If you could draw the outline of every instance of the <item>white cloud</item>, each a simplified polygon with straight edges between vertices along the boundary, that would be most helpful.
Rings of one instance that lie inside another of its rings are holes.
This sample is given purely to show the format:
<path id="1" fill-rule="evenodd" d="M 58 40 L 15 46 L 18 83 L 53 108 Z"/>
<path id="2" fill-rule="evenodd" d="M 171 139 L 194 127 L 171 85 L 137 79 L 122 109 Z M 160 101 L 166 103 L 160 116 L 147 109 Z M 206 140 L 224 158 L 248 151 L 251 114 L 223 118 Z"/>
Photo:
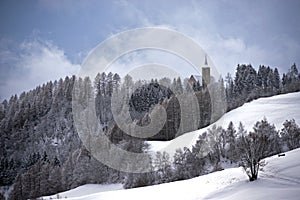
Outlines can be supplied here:
<path id="1" fill-rule="evenodd" d="M 14 59 L 18 62 L 14 62 L 10 69 L 8 74 L 2 75 L 2 79 L 0 87 L 0 99 L 8 98 L 14 94 L 19 94 L 23 91 L 27 91 L 34 88 L 39 85 L 51 80 L 55 80 L 78 73 L 80 66 L 76 64 L 72 64 L 65 55 L 63 50 L 48 41 L 43 41 L 39 39 L 33 39 L 35 40 L 26 41 L 19 45 L 17 49 L 19 53 L 13 53 L 6 49 L 6 50 L 1 51 L 0 55 L 3 60 L 8 59 L 3 56 L 3 52 L 6 51 L 6 55 L 7 54 L 11 55 L 9 59 Z"/>
<path id="2" fill-rule="evenodd" d="M 119 14 L 125 16 L 127 20 L 143 26 L 161 26 L 170 28 L 179 31 L 195 40 L 208 54 L 221 74 L 225 74 L 227 72 L 233 73 L 236 66 L 240 60 L 241 54 L 248 48 L 242 38 L 231 37 L 225 38 L 218 32 L 218 28 L 213 18 L 207 9 L 207 5 L 195 2 L 191 4 L 183 4 L 179 5 L 168 4 L 166 12 L 162 12 L 160 7 L 165 5 L 149 4 L 143 7 L 139 4 L 136 4 L 125 0 L 119 1 L 119 6 L 127 9 Z M 154 8 L 158 7 L 158 9 Z"/>
<path id="3" fill-rule="evenodd" d="M 187 35 L 196 41 L 206 52 L 214 63 L 216 67 L 223 76 L 228 72 L 234 75 L 236 65 L 240 63 L 250 63 L 255 67 L 262 64 L 280 68 L 282 73 L 287 71 L 287 67 L 299 58 L 300 45 L 296 38 L 292 38 L 288 31 L 285 36 L 283 31 L 279 31 L 273 27 L 280 27 L 281 23 L 270 23 L 273 19 L 268 15 L 274 13 L 270 7 L 267 13 L 263 12 L 270 4 L 265 5 L 257 11 L 253 8 L 260 8 L 260 4 L 231 1 L 192 1 L 187 2 L 177 1 L 138 1 L 116 0 L 112 4 L 98 3 L 108 9 L 110 14 L 105 13 L 100 17 L 110 16 L 107 20 L 107 24 L 96 24 L 104 30 L 103 35 L 110 36 L 104 31 L 115 33 L 134 28 L 145 26 L 160 26 L 174 29 Z M 27 41 L 15 48 L 2 48 L 5 42 L 1 38 L 0 43 L 0 99 L 6 98 L 13 94 L 33 88 L 42 83 L 76 73 L 80 65 L 73 64 L 65 55 L 64 51 L 52 43 L 39 40 L 33 40 Z M 75 3 L 69 0 L 60 1 L 38 0 L 39 4 L 51 12 L 55 11 L 74 16 L 79 13 L 82 18 L 90 8 L 97 7 L 90 2 L 80 1 Z M 176 59 L 159 54 L 135 58 L 141 60 L 130 63 L 140 65 L 144 62 L 159 61 L 163 64 L 169 64 L 178 63 Z M 78 56 L 81 60 L 87 53 Z M 90 22 L 94 20 L 91 15 L 88 21 Z"/>
<path id="4" fill-rule="evenodd" d="M 268 65 L 274 67 L 278 67 L 284 72 L 295 59 L 300 50 L 298 41 L 291 41 L 291 37 L 277 38 L 264 38 L 264 34 L 256 34 L 257 23 L 259 23 L 259 27 L 269 28 L 276 24 L 268 25 L 268 20 L 259 18 L 265 16 L 264 12 L 259 12 L 257 17 L 242 15 L 248 10 L 247 6 L 251 8 L 257 4 L 253 4 L 245 6 L 238 3 L 239 2 L 225 1 L 220 4 L 213 1 L 191 1 L 191 4 L 185 3 L 166 1 L 162 3 L 155 1 L 145 5 L 123 0 L 124 12 L 119 14 L 126 16 L 129 21 L 132 20 L 135 24 L 147 26 L 152 26 L 163 25 L 172 28 L 189 36 L 198 42 L 198 43 L 208 54 L 221 74 L 224 75 L 228 72 L 234 75 L 237 64 L 250 63 L 256 68 L 261 64 Z M 236 11 L 235 16 L 231 13 L 224 13 L 227 11 Z M 280 35 L 280 33 L 276 32 L 271 34 Z M 129 12 L 131 17 L 127 17 Z M 251 40 L 248 39 L 251 34 Z"/>

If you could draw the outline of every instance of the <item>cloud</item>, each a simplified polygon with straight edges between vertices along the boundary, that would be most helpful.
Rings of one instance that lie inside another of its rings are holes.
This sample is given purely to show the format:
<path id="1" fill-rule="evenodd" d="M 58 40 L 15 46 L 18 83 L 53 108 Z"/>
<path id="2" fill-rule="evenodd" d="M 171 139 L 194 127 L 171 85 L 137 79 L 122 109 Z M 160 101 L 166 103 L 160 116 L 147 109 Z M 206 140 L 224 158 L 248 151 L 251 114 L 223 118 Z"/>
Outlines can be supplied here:
<path id="1" fill-rule="evenodd" d="M 190 37 L 198 43 L 208 54 L 221 74 L 224 74 L 228 72 L 233 73 L 236 66 L 241 60 L 242 55 L 249 47 L 242 38 L 230 36 L 229 37 L 225 37 L 219 28 L 215 18 L 211 15 L 211 11 L 215 9 L 214 4 L 210 5 L 206 3 L 200 3 L 195 1 L 191 1 L 191 4 L 183 4 L 179 2 L 173 3 L 169 2 L 161 3 L 156 2 L 154 3 L 149 3 L 145 5 L 130 1 L 123 0 L 117 5 L 123 10 L 119 13 L 128 20 L 128 24 L 134 23 L 140 26 L 162 26 L 174 29 Z"/>
<path id="2" fill-rule="evenodd" d="M 23 91 L 27 91 L 34 88 L 39 85 L 52 80 L 56 80 L 65 76 L 69 76 L 77 73 L 80 67 L 79 65 L 71 63 L 65 55 L 64 51 L 56 46 L 51 41 L 44 41 L 40 39 L 31 39 L 31 40 L 23 42 L 12 49 L 12 45 L 8 46 L 7 42 L 1 41 L 0 55 L 1 59 L 1 71 L 5 72 L 5 74 L 1 73 L 0 98 L 2 100 L 14 94 L 19 94 Z M 6 46 L 2 44 L 7 43 Z"/>
<path id="3" fill-rule="evenodd" d="M 53 39 L 55 43 L 38 39 L 32 39 L 16 45 L 14 41 L 7 41 L 0 37 L 0 99 L 6 98 L 13 94 L 33 88 L 42 83 L 76 73 L 79 67 L 76 63 L 81 63 L 89 50 L 99 42 L 110 36 L 129 29 L 153 26 L 165 27 L 179 31 L 195 40 L 209 56 L 219 71 L 223 76 L 228 72 L 234 75 L 237 63 L 250 63 L 255 67 L 261 64 L 279 68 L 281 73 L 286 72 L 288 67 L 294 62 L 300 64 L 300 52 L 299 31 L 297 10 L 300 4 L 290 1 L 284 2 L 280 1 L 248 2 L 242 2 L 230 0 L 214 1 L 193 1 L 168 0 L 162 1 L 158 0 L 148 1 L 129 0 L 101 1 L 78 1 L 74 2 L 70 0 L 38 0 L 38 14 L 33 15 L 25 26 L 32 24 L 38 29 L 35 35 Z M 141 61 L 131 64 L 142 64 L 153 60 L 171 64 L 178 63 L 176 59 L 158 53 L 149 56 L 135 57 Z M 19 29 L 13 30 L 12 35 L 16 32 L 21 35 L 29 31 L 22 31 L 24 24 L 20 24 Z M 35 19 L 43 24 L 40 26 L 35 23 Z M 23 38 L 11 37 L 17 40 L 23 40 Z M 68 29 L 62 28 L 68 23 Z M 35 16 L 43 16 L 42 20 Z M 51 35 L 45 33 L 51 31 Z M 157 38 L 153 37 L 153 42 Z"/>
<path id="4" fill-rule="evenodd" d="M 122 0 L 119 6 L 125 10 L 120 12 L 120 16 L 124 16 L 127 20 L 140 26 L 153 26 L 162 25 L 170 27 L 191 37 L 205 50 L 214 62 L 219 71 L 223 76 L 228 72 L 234 75 L 237 64 L 245 63 L 249 63 L 257 68 L 259 64 L 269 65 L 273 67 L 279 67 L 282 73 L 287 71 L 291 63 L 299 61 L 300 43 L 289 32 L 285 35 L 284 27 L 289 27 L 289 22 L 285 23 L 269 17 L 273 16 L 276 10 L 280 9 L 281 4 L 278 2 L 274 4 L 266 3 L 259 4 L 247 2 L 241 3 L 233 1 L 190 1 L 190 3 L 183 3 L 179 1 L 153 1 L 146 3 L 146 5 L 133 1 Z M 251 8 L 249 12 L 248 8 Z"/>

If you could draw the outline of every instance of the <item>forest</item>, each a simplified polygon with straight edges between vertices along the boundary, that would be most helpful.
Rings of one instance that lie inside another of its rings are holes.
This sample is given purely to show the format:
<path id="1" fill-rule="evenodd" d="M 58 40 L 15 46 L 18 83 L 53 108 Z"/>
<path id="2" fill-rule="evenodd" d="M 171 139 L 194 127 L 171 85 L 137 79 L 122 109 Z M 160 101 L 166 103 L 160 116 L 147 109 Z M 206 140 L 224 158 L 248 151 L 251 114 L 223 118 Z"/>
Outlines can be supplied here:
<path id="1" fill-rule="evenodd" d="M 257 71 L 250 65 L 241 64 L 237 66 L 234 76 L 227 74 L 224 79 L 220 77 L 214 77 L 208 86 L 203 86 L 199 83 L 190 85 L 188 79 L 173 78 L 153 79 L 149 81 L 141 80 L 135 81 L 127 74 L 123 79 L 116 73 L 98 73 L 92 81 L 90 77 L 79 78 L 74 76 L 43 84 L 30 91 L 18 95 L 14 95 L 8 100 L 4 100 L 0 105 L 0 186 L 6 190 L 11 188 L 9 199 L 27 199 L 56 193 L 73 188 L 86 183 L 124 183 L 124 188 L 129 188 L 162 183 L 190 178 L 221 169 L 219 164 L 222 159 L 232 164 L 243 166 L 248 170 L 249 180 L 256 180 L 261 160 L 268 156 L 299 147 L 300 129 L 293 119 L 287 119 L 282 130 L 278 130 L 265 119 L 256 123 L 253 132 L 247 133 L 243 128 L 242 122 L 237 129 L 230 123 L 226 129 L 222 127 L 214 127 L 206 133 L 200 136 L 197 142 L 192 149 L 184 148 L 177 151 L 173 159 L 166 153 L 158 152 L 153 160 L 153 172 L 138 174 L 121 172 L 106 166 L 94 158 L 82 143 L 75 128 L 72 107 L 74 85 L 78 84 L 80 89 L 79 93 L 83 98 L 88 97 L 94 99 L 97 118 L 102 129 L 111 142 L 126 150 L 136 152 L 147 152 L 147 140 L 170 140 L 185 133 L 204 127 L 214 122 L 227 112 L 257 98 L 300 91 L 300 76 L 296 64 L 292 65 L 289 71 L 280 76 L 278 69 L 260 65 Z M 167 119 L 163 127 L 157 134 L 150 137 L 141 139 L 127 134 L 117 125 L 111 107 L 112 98 L 115 93 L 123 97 L 119 99 L 119 105 L 123 106 L 123 102 L 128 102 L 131 119 L 137 124 L 143 126 L 149 124 L 151 114 L 156 112 L 155 105 L 160 105 L 166 109 Z M 188 119 L 194 123 L 180 125 Z M 193 95 L 198 101 L 189 102 Z M 182 104 L 186 105 L 184 114 L 181 107 Z M 196 107 L 200 108 L 198 112 L 194 113 Z M 248 160 L 250 154 L 254 159 Z"/>

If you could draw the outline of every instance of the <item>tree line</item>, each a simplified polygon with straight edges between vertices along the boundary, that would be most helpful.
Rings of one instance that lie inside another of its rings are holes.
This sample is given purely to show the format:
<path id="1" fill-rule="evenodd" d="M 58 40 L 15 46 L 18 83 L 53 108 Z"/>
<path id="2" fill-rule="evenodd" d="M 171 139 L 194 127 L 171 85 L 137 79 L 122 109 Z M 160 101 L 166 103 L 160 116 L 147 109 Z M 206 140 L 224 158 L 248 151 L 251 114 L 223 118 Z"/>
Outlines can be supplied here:
<path id="1" fill-rule="evenodd" d="M 182 80 L 178 78 L 171 79 L 165 78 L 146 81 L 141 80 L 135 81 L 128 75 L 122 78 L 116 73 L 100 73 L 96 75 L 93 81 L 88 77 L 78 78 L 74 76 L 43 84 L 28 92 L 23 92 L 19 96 L 14 95 L 8 100 L 4 100 L 0 105 L 0 186 L 15 185 L 11 193 L 11 200 L 15 197 L 34 198 L 38 196 L 50 194 L 70 189 L 85 183 L 107 183 L 120 182 L 134 175 L 121 173 L 106 166 L 94 159 L 85 148 L 79 138 L 74 123 L 72 109 L 72 96 L 75 82 L 79 84 L 82 98 L 91 95 L 95 100 L 96 115 L 103 130 L 113 143 L 117 144 L 122 148 L 139 152 L 143 150 L 145 145 L 143 140 L 129 136 L 116 125 L 111 109 L 111 102 L 113 93 L 119 93 L 123 98 L 119 99 L 121 107 L 123 102 L 129 102 L 130 114 L 131 118 L 138 124 L 142 126 L 149 123 L 149 117 L 155 105 L 160 104 L 166 109 L 167 120 L 160 132 L 147 140 L 169 140 L 178 135 L 204 127 L 215 121 L 227 111 L 255 98 L 283 93 L 299 91 L 299 75 L 296 65 L 292 66 L 288 73 L 284 74 L 281 79 L 278 74 L 278 70 L 267 67 L 261 66 L 257 74 L 251 65 L 238 65 L 234 79 L 230 75 L 213 82 L 206 88 L 197 83 L 191 87 L 188 83 L 188 79 Z M 194 118 L 195 102 L 189 104 L 192 95 L 196 96 L 200 112 L 198 117 Z M 187 112 L 182 115 L 179 101 L 180 97 L 187 106 Z M 178 175 L 177 180 L 190 176 L 199 172 L 186 172 L 182 171 L 183 175 Z M 181 117 L 189 119 L 195 125 L 187 124 L 180 127 Z M 168 156 L 161 153 L 157 162 L 163 162 L 168 166 L 165 161 Z M 190 160 L 191 156 L 188 152 L 193 150 L 182 149 L 182 153 L 186 155 L 186 160 Z M 38 180 L 43 176 L 49 183 L 41 184 Z M 167 180 L 165 172 L 161 172 L 162 179 Z M 49 189 L 45 187 L 49 184 L 54 186 Z M 46 154 L 49 162 L 43 159 Z M 51 170 L 58 170 L 54 173 L 50 173 Z M 163 170 L 160 166 L 158 172 Z M 187 167 L 192 169 L 192 164 Z M 100 176 L 94 176 L 95 172 Z"/>
<path id="2" fill-rule="evenodd" d="M 262 97 L 267 97 L 275 95 L 288 93 L 292 92 L 296 92 L 300 91 L 300 75 L 297 68 L 295 62 L 290 68 L 287 73 L 283 73 L 281 78 L 277 68 L 272 69 L 271 67 L 267 66 L 261 65 L 257 71 L 250 65 L 237 65 L 236 72 L 234 78 L 228 73 L 225 78 L 226 86 L 226 95 L 228 110 L 230 110 L 239 106 L 246 102 Z"/>
<path id="3" fill-rule="evenodd" d="M 293 119 L 284 121 L 282 130 L 277 131 L 274 125 L 270 124 L 266 118 L 255 123 L 253 130 L 249 132 L 245 130 L 241 121 L 239 125 L 236 129 L 231 121 L 226 129 L 215 125 L 211 128 L 199 135 L 198 139 L 191 148 L 184 147 L 183 149 L 177 149 L 172 158 L 165 152 L 157 152 L 153 159 L 153 172 L 141 174 L 130 174 L 125 181 L 124 188 L 131 188 L 158 184 L 187 179 L 210 173 L 216 171 L 223 170 L 222 164 L 231 164 L 231 166 L 242 166 L 245 170 L 251 182 L 258 178 L 259 169 L 263 166 L 262 160 L 267 157 L 274 155 L 300 147 L 300 128 Z"/>

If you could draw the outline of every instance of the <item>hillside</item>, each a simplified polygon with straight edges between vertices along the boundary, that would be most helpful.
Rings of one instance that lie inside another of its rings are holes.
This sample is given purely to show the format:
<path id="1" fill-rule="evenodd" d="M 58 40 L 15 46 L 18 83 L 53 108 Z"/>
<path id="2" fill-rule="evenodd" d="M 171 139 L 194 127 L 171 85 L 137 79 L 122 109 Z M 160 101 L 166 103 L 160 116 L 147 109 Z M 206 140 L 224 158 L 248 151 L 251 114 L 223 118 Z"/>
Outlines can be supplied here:
<path id="1" fill-rule="evenodd" d="M 235 127 L 238 127 L 239 122 L 242 122 L 246 130 L 250 131 L 255 123 L 256 122 L 266 117 L 269 122 L 275 125 L 276 129 L 281 129 L 283 122 L 288 119 L 294 119 L 298 125 L 300 122 L 300 109 L 299 105 L 300 97 L 300 92 L 295 92 L 297 93 L 292 93 L 280 95 L 275 96 L 266 98 L 261 98 L 245 104 L 242 106 L 227 113 L 220 119 L 216 122 L 207 127 L 203 128 L 199 130 L 187 133 L 170 141 L 165 142 L 157 141 L 151 141 L 147 142 L 151 145 L 151 151 L 165 151 L 172 155 L 177 148 L 190 147 L 195 144 L 195 142 L 198 138 L 199 134 L 201 134 L 211 127 L 215 124 L 224 128 L 228 126 L 229 122 L 232 121 Z"/>
<path id="2" fill-rule="evenodd" d="M 72 190 L 59 194 L 62 197 L 73 197 L 70 199 L 141 199 L 139 198 L 148 199 L 171 199 L 247 199 L 261 199 L 265 198 L 278 199 L 295 199 L 300 193 L 298 189 L 300 184 L 300 163 L 299 159 L 300 153 L 300 148 L 289 152 L 283 157 L 273 156 L 265 159 L 265 166 L 261 169 L 258 180 L 253 182 L 249 182 L 247 176 L 242 168 L 230 168 L 217 172 L 187 180 L 146 187 L 116 191 L 106 191 L 109 190 L 114 190 L 118 189 L 119 185 L 84 185 Z M 242 121 L 245 126 L 246 130 L 251 130 L 255 122 L 265 117 L 279 129 L 282 127 L 282 123 L 287 119 L 295 118 L 296 122 L 300 122 L 300 108 L 297 106 L 300 98 L 300 92 L 266 98 L 262 98 L 246 104 L 226 114 L 219 120 L 215 124 L 226 127 L 231 120 L 237 128 L 239 122 Z M 193 145 L 198 136 L 213 125 L 196 131 L 188 133 L 169 142 L 149 142 L 152 146 L 152 150 L 156 150 L 177 148 L 181 145 Z"/>
<path id="3" fill-rule="evenodd" d="M 176 199 L 180 200 L 185 199 L 187 200 L 192 199 L 247 199 L 255 200 L 264 199 L 298 199 L 300 192 L 299 188 L 300 186 L 300 162 L 299 158 L 300 154 L 300 150 L 299 148 L 286 153 L 284 157 L 273 156 L 265 159 L 266 165 L 260 170 L 260 177 L 257 181 L 249 182 L 242 168 L 232 168 L 191 179 L 158 185 L 132 189 L 124 190 L 100 192 L 95 192 L 87 195 L 83 195 L 75 191 L 70 191 L 63 194 L 58 194 L 62 197 L 73 197 L 67 199 L 88 200 L 102 200 L 106 199 L 113 200 L 124 199 L 122 200 L 146 199 Z M 95 187 L 86 185 L 86 188 Z M 54 194 L 51 198 L 55 198 Z"/>
<path id="4" fill-rule="evenodd" d="M 0 138 L 0 184 L 1 188 L 0 193 L 9 195 L 9 199 L 25 199 L 54 194 L 59 192 L 69 190 L 84 184 L 110 184 L 123 182 L 129 180 L 126 188 L 133 187 L 130 176 L 108 167 L 97 160 L 86 150 L 79 138 L 74 124 L 72 108 L 72 90 L 75 80 L 75 76 L 50 82 L 31 91 L 22 93 L 19 97 L 15 94 L 9 101 L 5 100 L 0 107 Z M 234 120 L 236 126 L 239 121 L 243 121 L 248 129 L 258 120 L 266 116 L 270 122 L 279 126 L 287 119 L 295 118 L 299 122 L 299 111 L 297 103 L 299 99 L 299 92 L 275 97 L 256 100 L 228 113 L 215 124 L 227 126 L 228 121 Z M 109 120 L 112 116 L 108 108 L 111 96 L 105 96 L 99 93 L 95 100 L 99 106 L 99 120 L 111 141 L 117 143 L 124 138 L 124 148 L 137 148 L 130 150 L 139 152 L 144 147 L 142 143 L 138 144 L 133 138 L 126 138 L 124 133 L 117 128 L 111 127 L 114 123 Z M 180 147 L 191 147 L 206 128 L 194 132 L 182 131 L 189 133 L 168 142 L 150 142 L 153 151 L 162 150 L 169 152 L 171 159 L 176 149 Z M 184 174 L 173 176 L 167 176 L 163 179 L 155 175 L 145 184 L 148 185 L 186 179 L 210 172 L 211 168 L 215 166 L 217 161 L 211 158 L 209 166 L 204 167 L 196 164 L 197 158 L 191 159 L 192 169 L 181 170 Z M 174 134 L 179 120 L 176 116 L 181 107 L 176 106 L 176 101 L 172 102 L 170 97 L 167 103 L 171 105 L 167 110 L 170 115 L 170 124 L 163 128 L 164 135 Z M 83 80 L 79 79 L 82 88 L 88 87 L 90 89 L 81 91 L 92 91 L 91 80 L 87 78 Z M 123 86 L 114 88 L 120 92 L 125 92 L 121 88 L 127 88 Z M 190 123 L 186 123 L 186 128 L 193 130 Z M 199 100 L 200 104 L 204 102 L 202 96 Z M 186 117 L 190 121 L 196 122 L 192 118 Z M 129 143 L 135 143 L 134 147 Z M 192 111 L 193 106 L 189 106 Z M 253 116 L 249 117 L 250 112 Z"/>

